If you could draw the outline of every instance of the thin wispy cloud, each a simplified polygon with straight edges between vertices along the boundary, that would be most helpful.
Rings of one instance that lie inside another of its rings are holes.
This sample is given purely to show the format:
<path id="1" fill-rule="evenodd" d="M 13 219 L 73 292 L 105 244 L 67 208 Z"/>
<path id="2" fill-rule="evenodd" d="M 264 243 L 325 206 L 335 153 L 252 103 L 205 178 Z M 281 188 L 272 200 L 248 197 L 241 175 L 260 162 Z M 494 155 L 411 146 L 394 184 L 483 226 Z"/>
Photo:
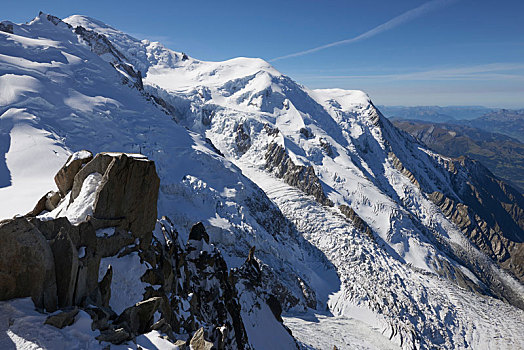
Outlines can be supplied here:
<path id="1" fill-rule="evenodd" d="M 366 32 L 355 37 L 343 40 L 337 41 L 313 48 L 282 56 L 271 59 L 269 62 L 274 62 L 280 60 L 306 55 L 312 53 L 332 47 L 337 46 L 350 44 L 370 38 L 376 35 L 392 29 L 400 25 L 451 3 L 457 0 L 432 0 L 406 12 Z"/>
<path id="2" fill-rule="evenodd" d="M 309 79 L 369 79 L 415 81 L 431 81 L 454 80 L 524 80 L 524 64 L 520 63 L 491 63 L 489 64 L 475 65 L 463 67 L 458 67 L 435 69 L 414 72 L 394 74 L 352 75 L 318 75 L 301 77 Z"/>

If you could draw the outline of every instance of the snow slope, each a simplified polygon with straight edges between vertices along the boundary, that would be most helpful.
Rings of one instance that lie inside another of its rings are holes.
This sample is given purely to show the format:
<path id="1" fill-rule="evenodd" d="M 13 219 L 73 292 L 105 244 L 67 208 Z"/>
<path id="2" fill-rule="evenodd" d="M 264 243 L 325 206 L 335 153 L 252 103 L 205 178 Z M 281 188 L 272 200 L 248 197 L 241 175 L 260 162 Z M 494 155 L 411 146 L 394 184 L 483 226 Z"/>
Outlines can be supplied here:
<path id="1" fill-rule="evenodd" d="M 490 296 L 493 285 L 501 285 L 514 300 L 524 300 L 524 288 L 473 246 L 424 194 L 436 189 L 454 195 L 441 158 L 407 138 L 382 117 L 365 93 L 359 91 L 306 89 L 259 59 L 239 58 L 222 62 L 204 62 L 170 50 L 157 43 L 136 39 L 86 16 L 71 16 L 63 22 L 41 15 L 27 25 L 15 25 L 13 34 L 0 32 L 0 144 L 7 158 L 0 166 L 0 211 L 2 218 L 29 211 L 38 198 L 54 186 L 48 181 L 73 150 L 140 152 L 155 160 L 161 181 L 158 215 L 168 215 L 182 233 L 196 221 L 204 222 L 213 242 L 221 249 L 230 267 L 241 265 L 251 245 L 257 247 L 257 258 L 269 269 L 268 290 L 283 290 L 284 307 L 294 313 L 285 319 L 300 341 L 313 347 L 331 343 L 337 331 L 349 336 L 335 346 L 352 349 L 354 339 L 364 337 L 362 347 L 390 348 L 393 343 L 404 348 L 524 348 L 523 311 Z M 332 206 L 325 206 L 266 170 L 266 152 L 271 143 L 282 146 L 296 166 L 311 166 Z M 99 46 L 91 45 L 73 31 L 78 26 L 106 36 L 112 46 L 99 39 Z M 337 208 L 346 204 L 370 227 L 371 236 L 364 233 Z M 121 68 L 123 62 L 142 78 L 143 90 L 129 71 Z M 326 313 L 316 322 L 307 307 Z M 414 180 L 398 166 L 399 162 L 416 175 Z M 374 339 L 377 330 L 393 342 Z M 172 107 L 160 106 L 154 95 Z"/>

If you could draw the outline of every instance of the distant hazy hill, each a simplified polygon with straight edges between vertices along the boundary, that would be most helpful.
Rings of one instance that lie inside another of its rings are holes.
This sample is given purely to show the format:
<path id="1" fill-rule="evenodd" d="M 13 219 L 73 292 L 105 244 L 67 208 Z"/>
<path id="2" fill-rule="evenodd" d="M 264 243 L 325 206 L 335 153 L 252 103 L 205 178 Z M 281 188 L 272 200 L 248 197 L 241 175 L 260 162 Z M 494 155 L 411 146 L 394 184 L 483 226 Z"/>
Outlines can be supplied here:
<path id="1" fill-rule="evenodd" d="M 479 106 L 450 106 L 446 107 L 436 106 L 417 106 L 413 107 L 401 106 L 379 106 L 379 108 L 385 116 L 391 119 L 405 119 L 422 120 L 432 122 L 449 122 L 463 119 L 467 120 L 477 118 L 495 110 Z"/>
<path id="2" fill-rule="evenodd" d="M 448 123 L 435 123 L 411 120 L 394 120 L 394 125 L 415 136 L 437 152 L 451 157 L 468 156 L 479 161 L 489 168 L 494 174 L 513 183 L 519 190 L 524 191 L 524 144 L 515 139 L 499 133 L 489 132 L 466 125 L 460 125 Z M 485 127 L 498 123 L 504 125 L 509 129 L 511 125 L 510 116 L 518 118 L 518 114 L 502 114 L 497 112 L 468 122 L 472 124 L 485 120 Z M 514 125 L 522 125 L 522 111 L 520 117 Z M 498 130 L 494 125 L 492 130 Z"/>
<path id="3" fill-rule="evenodd" d="M 497 111 L 493 111 L 473 120 L 467 121 L 461 121 L 461 123 L 488 131 L 500 133 L 513 137 L 524 143 L 524 109 L 516 110 L 501 109 Z"/>
<path id="4" fill-rule="evenodd" d="M 517 110 L 503 109 L 492 109 L 479 106 L 452 106 L 448 107 L 432 106 L 417 106 L 413 107 L 401 106 L 379 106 L 380 111 L 387 117 L 392 120 L 416 120 L 434 123 L 451 123 L 481 129 L 490 132 L 495 132 L 510 136 L 524 143 L 524 109 Z"/>

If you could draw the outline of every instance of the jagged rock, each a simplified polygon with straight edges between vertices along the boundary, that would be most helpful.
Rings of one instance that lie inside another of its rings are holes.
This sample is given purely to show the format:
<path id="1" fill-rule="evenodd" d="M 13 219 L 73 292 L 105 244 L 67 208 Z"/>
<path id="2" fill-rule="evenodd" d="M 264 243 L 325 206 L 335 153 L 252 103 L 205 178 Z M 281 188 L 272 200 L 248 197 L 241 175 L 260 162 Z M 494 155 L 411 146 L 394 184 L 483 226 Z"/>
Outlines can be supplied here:
<path id="1" fill-rule="evenodd" d="M 166 320 L 166 319 L 163 318 L 161 319 L 151 326 L 151 330 L 156 330 L 162 333 L 167 335 L 167 336 L 170 340 L 175 341 L 175 336 L 172 329 L 170 325 Z"/>
<path id="2" fill-rule="evenodd" d="M 55 269 L 57 290 L 58 304 L 59 307 L 65 307 L 73 305 L 73 299 L 77 277 L 79 261 L 78 260 L 78 252 L 66 231 L 60 231 L 55 239 L 50 242 L 51 249 L 53 253 Z"/>
<path id="3" fill-rule="evenodd" d="M 126 57 L 116 49 L 112 43 L 108 40 L 106 36 L 85 28 L 81 26 L 77 26 L 74 32 L 81 37 L 84 41 L 88 43 L 91 48 L 91 50 L 99 56 L 107 53 L 112 55 L 116 61 L 120 61 Z"/>
<path id="4" fill-rule="evenodd" d="M 108 237 L 97 237 L 97 241 L 98 253 L 101 257 L 106 257 L 113 256 L 119 252 L 123 247 L 126 247 L 134 243 L 135 239 L 131 232 L 122 229 L 116 228 L 114 234 Z"/>
<path id="5" fill-rule="evenodd" d="M 1 21 L 3 22 L 0 22 L 0 31 L 2 31 L 8 33 L 13 34 L 13 24 L 9 22 L 5 21 Z"/>
<path id="6" fill-rule="evenodd" d="M 273 127 L 266 123 L 265 125 L 264 123 L 264 129 L 268 135 L 269 136 L 273 136 L 278 135 L 279 131 L 280 132 L 278 128 L 277 127 Z"/>
<path id="7" fill-rule="evenodd" d="M 229 280 L 227 265 L 219 252 L 213 245 L 209 244 L 209 237 L 201 222 L 192 227 L 186 247 L 185 263 L 187 268 L 186 273 L 187 277 L 183 292 L 187 294 L 192 293 L 190 309 L 195 318 L 207 325 L 206 332 L 212 342 L 219 347 L 243 349 L 248 346 L 247 336 L 240 313 L 240 306 L 237 301 L 236 290 Z"/>
<path id="8" fill-rule="evenodd" d="M 72 309 L 74 310 L 68 311 L 63 311 L 55 315 L 52 315 L 48 317 L 44 323 L 55 327 L 61 329 L 67 326 L 71 325 L 75 322 L 75 318 L 79 311 L 77 308 Z"/>
<path id="9" fill-rule="evenodd" d="M 55 270 L 55 264 L 50 246 L 40 231 L 25 218 L 17 218 L 0 222 L 0 300 L 25 297 L 32 297 L 35 307 L 44 308 L 49 311 L 55 311 L 57 304 L 57 296 Z"/>
<path id="10" fill-rule="evenodd" d="M 156 172 L 154 162 L 140 155 L 129 155 L 121 153 L 101 153 L 96 155 L 94 159 L 88 163 L 76 174 L 71 192 L 71 202 L 79 195 L 83 182 L 88 175 L 94 172 L 103 174 L 102 180 L 96 192 L 96 197 L 93 210 L 93 218 L 98 219 L 108 220 L 123 219 L 119 226 L 123 230 L 130 231 L 135 237 L 142 238 L 153 230 L 156 222 L 158 192 L 160 181 Z"/>
<path id="11" fill-rule="evenodd" d="M 244 153 L 251 147 L 251 138 L 249 134 L 245 129 L 245 125 L 241 122 L 236 128 L 236 136 L 235 141 L 239 152 Z"/>
<path id="12" fill-rule="evenodd" d="M 275 143 L 271 143 L 265 155 L 266 163 L 266 168 L 274 173 L 277 177 L 281 178 L 290 185 L 298 188 L 308 194 L 313 196 L 321 204 L 329 206 L 333 206 L 333 202 L 327 198 L 322 188 L 321 183 L 312 166 L 305 166 L 295 165 L 283 147 Z"/>
<path id="13" fill-rule="evenodd" d="M 56 184 L 62 197 L 64 197 L 67 193 L 72 187 L 75 175 L 76 175 L 83 165 L 90 161 L 93 157 L 92 153 L 83 149 L 82 151 L 76 152 L 69 156 L 67 160 L 65 165 L 58 171 L 54 178 Z"/>
<path id="14" fill-rule="evenodd" d="M 200 241 L 204 240 L 208 245 L 209 243 L 209 236 L 206 231 L 204 225 L 200 222 L 192 226 L 189 235 L 188 240 Z"/>
<path id="15" fill-rule="evenodd" d="M 308 128 L 306 127 L 304 127 L 300 129 L 300 133 L 307 139 L 310 139 L 315 137 L 314 133 Z"/>
<path id="16" fill-rule="evenodd" d="M 339 206 L 339 209 L 344 216 L 346 216 L 354 225 L 359 231 L 365 234 L 373 240 L 375 240 L 371 229 L 367 223 L 350 207 L 344 204 L 343 204 Z"/>
<path id="17" fill-rule="evenodd" d="M 100 330 L 102 332 L 111 329 L 110 320 L 116 319 L 117 315 L 110 308 L 100 307 L 95 307 L 91 305 L 91 306 L 84 308 L 84 309 L 90 316 L 93 322 L 92 323 L 91 328 Z"/>
<path id="18" fill-rule="evenodd" d="M 68 219 L 64 217 L 51 220 L 41 221 L 36 218 L 32 218 L 31 221 L 49 241 L 56 240 L 59 234 L 67 235 L 71 241 L 73 246 L 77 251 L 82 248 L 83 256 L 78 258 L 78 264 L 76 282 L 74 286 L 73 300 L 72 304 L 77 305 L 81 305 L 84 301 L 98 286 L 98 271 L 101 257 L 98 251 L 98 243 L 95 230 L 90 220 L 81 223 L 77 226 L 71 224 Z M 57 288 L 66 288 L 68 291 L 70 287 L 66 287 L 61 284 Z M 62 267 L 59 269 L 66 269 L 66 267 Z M 64 254 L 62 251 L 57 254 Z"/>
<path id="19" fill-rule="evenodd" d="M 106 273 L 103 278 L 99 283 L 99 288 L 101 296 L 101 305 L 105 307 L 109 307 L 109 303 L 111 296 L 111 283 L 113 274 L 113 270 L 111 265 L 109 265 L 107 270 Z"/>
<path id="20" fill-rule="evenodd" d="M 389 152 L 388 156 L 390 159 L 394 167 L 404 175 L 416 186 L 420 188 L 420 184 L 411 171 L 404 167 L 403 163 L 400 160 L 396 155 L 395 153 L 391 152 Z"/>
<path id="21" fill-rule="evenodd" d="M 122 328 L 117 328 L 119 329 L 109 329 L 104 331 L 98 336 L 95 338 L 101 342 L 108 342 L 112 343 L 116 345 L 122 344 L 124 342 L 132 339 L 132 338 L 131 334 L 126 331 L 126 330 Z"/>
<path id="22" fill-rule="evenodd" d="M 196 350 L 209 350 L 214 349 L 214 347 L 213 343 L 205 339 L 205 333 L 203 328 L 199 328 L 195 333 L 191 339 L 190 344 L 191 349 Z"/>
<path id="23" fill-rule="evenodd" d="M 161 297 L 154 297 L 138 303 L 124 310 L 120 316 L 113 322 L 120 325 L 132 334 L 142 334 L 148 332 L 153 324 L 154 315 L 160 307 L 163 300 Z"/>
<path id="24" fill-rule="evenodd" d="M 173 344 L 180 350 L 188 350 L 190 349 L 188 345 L 187 346 L 187 341 L 179 340 L 178 340 Z"/>
<path id="25" fill-rule="evenodd" d="M 335 154 L 332 147 L 328 141 L 323 138 L 320 138 L 319 141 L 321 148 L 325 151 L 328 156 L 333 157 L 335 156 Z"/>
<path id="26" fill-rule="evenodd" d="M 38 215 L 45 210 L 50 211 L 54 210 L 57 206 L 61 198 L 59 192 L 51 191 L 42 196 L 33 209 L 33 210 L 26 214 L 27 217 L 33 217 Z"/>
<path id="27" fill-rule="evenodd" d="M 270 348 L 279 347 L 289 348 L 294 347 L 298 348 L 290 330 L 283 324 L 283 320 L 281 316 L 282 310 L 282 306 L 276 297 L 267 291 L 266 286 L 263 285 L 262 272 L 259 264 L 254 255 L 256 247 L 252 247 L 244 264 L 238 268 L 232 269 L 230 279 L 239 293 L 239 302 L 242 307 L 241 312 L 243 321 L 249 320 L 245 325 L 248 335 L 257 331 L 257 327 L 262 327 L 273 333 L 275 341 L 267 340 L 262 343 L 264 344 L 252 343 L 255 348 L 264 347 Z M 260 315 L 268 315 L 270 311 L 274 317 L 273 321 L 270 317 Z"/>

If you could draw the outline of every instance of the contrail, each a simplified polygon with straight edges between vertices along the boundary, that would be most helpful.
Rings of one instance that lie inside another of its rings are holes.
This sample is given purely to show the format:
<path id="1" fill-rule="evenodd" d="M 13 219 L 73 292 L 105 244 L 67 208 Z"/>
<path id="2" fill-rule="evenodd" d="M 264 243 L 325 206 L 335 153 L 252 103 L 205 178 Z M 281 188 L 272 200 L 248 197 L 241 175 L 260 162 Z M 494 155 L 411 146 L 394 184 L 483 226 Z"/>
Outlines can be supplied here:
<path id="1" fill-rule="evenodd" d="M 455 1 L 456 0 L 432 0 L 406 12 L 372 29 L 355 37 L 339 41 L 334 42 L 310 49 L 282 56 L 269 60 L 271 62 L 294 57 L 301 56 L 332 47 L 352 43 L 366 39 L 386 31 L 436 9 Z"/>

